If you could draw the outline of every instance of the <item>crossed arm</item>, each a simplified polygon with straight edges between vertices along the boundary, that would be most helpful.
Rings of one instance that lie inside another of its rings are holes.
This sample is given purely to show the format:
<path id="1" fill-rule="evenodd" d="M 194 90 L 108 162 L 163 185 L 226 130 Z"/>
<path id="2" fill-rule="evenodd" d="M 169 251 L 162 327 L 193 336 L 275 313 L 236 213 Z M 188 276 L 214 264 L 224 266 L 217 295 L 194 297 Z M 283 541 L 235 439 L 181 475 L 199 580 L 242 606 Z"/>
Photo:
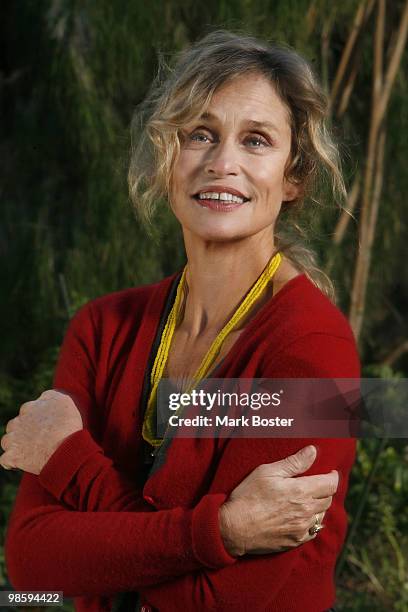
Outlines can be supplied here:
<path id="1" fill-rule="evenodd" d="M 327 509 L 337 485 L 336 475 L 300 478 L 290 478 L 309 468 L 315 456 L 297 458 L 298 464 L 280 462 L 259 468 L 244 478 L 258 464 L 242 465 L 242 483 L 231 493 L 232 485 L 224 479 L 222 487 L 205 495 L 194 509 L 156 510 L 144 501 L 140 491 L 118 470 L 86 431 L 79 428 L 55 445 L 37 475 L 24 475 L 8 531 L 7 546 L 8 567 L 12 582 L 19 589 L 62 589 L 69 596 L 110 594 L 126 590 L 139 590 L 155 605 L 178 606 L 195 604 L 198 609 L 210 609 L 217 600 L 233 603 L 236 581 L 251 582 L 251 588 L 245 589 L 248 605 L 256 605 L 272 597 L 282 587 L 298 557 L 297 545 L 303 541 L 315 513 Z M 338 467 L 350 453 L 350 446 L 340 444 L 337 454 L 332 454 L 332 445 L 327 441 L 332 469 Z M 9 430 L 3 462 L 12 466 L 18 444 L 16 434 L 12 445 Z M 294 549 L 281 555 L 236 558 L 228 553 L 274 552 L 290 547 Z M 270 440 L 260 444 L 255 462 L 266 463 L 271 455 Z M 35 408 L 31 403 L 18 418 L 21 424 Z M 327 461 L 313 463 L 316 472 L 327 470 Z M 299 450 L 299 441 L 294 440 L 288 447 L 288 454 Z M 319 458 L 324 457 L 325 443 L 319 440 Z M 161 539 L 166 533 L 172 535 L 164 547 Z M 270 579 L 274 566 L 279 566 L 279 574 Z M 42 407 L 50 415 L 49 406 L 42 401 Z M 228 473 L 228 465 L 222 465 L 219 470 Z M 231 445 L 246 443 L 242 441 L 231 441 Z M 31 428 L 31 441 L 36 439 Z M 248 516 L 253 519 L 248 527 Z M 307 546 L 318 546 L 314 541 Z M 28 470 L 15 462 L 15 466 Z"/>
<path id="2" fill-rule="evenodd" d="M 281 588 L 297 559 L 298 549 L 279 555 L 242 557 L 238 561 L 225 550 L 219 531 L 219 510 L 226 499 L 226 494 L 210 493 L 202 498 L 194 509 L 176 508 L 159 512 L 147 504 L 131 482 L 119 473 L 85 430 L 71 436 L 56 452 L 38 478 L 28 473 L 24 476 L 8 532 L 7 547 L 8 566 L 13 586 L 22 589 L 62 589 L 67 596 L 112 594 L 119 591 L 141 591 L 156 607 L 194 603 L 200 609 L 210 609 L 215 602 L 223 601 L 233 606 L 236 589 L 231 587 L 235 581 L 248 586 L 244 591 L 249 605 L 259 605 Z M 291 518 L 289 504 L 294 503 L 296 490 L 284 500 L 282 495 L 285 482 L 299 480 L 283 476 L 290 464 L 276 462 L 276 477 L 266 465 L 251 474 L 257 486 L 245 481 L 240 486 L 247 491 L 233 492 L 228 503 L 236 503 L 247 520 L 245 534 L 253 550 L 279 548 L 284 540 L 284 534 L 276 537 L 287 522 L 286 538 L 292 547 L 300 543 L 308 526 L 304 514 L 306 501 L 303 493 L 298 499 L 296 512 Z M 74 476 L 69 480 L 70 462 L 74 447 L 76 461 L 83 460 Z M 230 538 L 237 546 L 244 531 L 237 523 L 231 530 Z M 275 485 L 276 492 L 273 514 L 268 504 Z M 261 498 L 266 504 L 255 510 Z M 311 488 L 318 489 L 312 477 Z"/>

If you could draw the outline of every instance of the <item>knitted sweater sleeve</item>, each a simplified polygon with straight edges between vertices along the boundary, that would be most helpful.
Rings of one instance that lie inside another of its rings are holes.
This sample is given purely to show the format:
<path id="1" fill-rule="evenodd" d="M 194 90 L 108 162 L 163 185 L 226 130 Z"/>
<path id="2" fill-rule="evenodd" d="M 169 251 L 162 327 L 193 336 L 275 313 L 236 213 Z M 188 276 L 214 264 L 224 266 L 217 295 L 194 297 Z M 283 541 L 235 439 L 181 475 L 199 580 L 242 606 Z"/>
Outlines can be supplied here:
<path id="1" fill-rule="evenodd" d="M 218 568 L 236 562 L 225 550 L 219 531 L 219 508 L 226 498 L 224 494 L 210 494 L 203 497 L 194 509 L 175 508 L 156 512 L 144 500 L 132 481 L 119 471 L 86 429 L 67 438 L 53 455 L 38 477 L 30 474 L 23 476 L 8 528 L 6 542 L 7 568 L 12 585 L 18 590 L 62 590 L 66 596 L 99 595 L 134 590 L 140 585 L 149 585 L 205 567 Z M 95 340 L 89 309 L 85 306 L 71 322 L 62 347 L 53 386 L 69 393 L 80 406 L 84 421 L 89 421 L 94 410 Z M 171 540 L 164 541 L 167 533 L 172 533 Z"/>
<path id="2" fill-rule="evenodd" d="M 344 541 L 346 526 L 344 504 L 349 472 L 355 457 L 355 442 L 351 439 L 267 439 L 231 439 L 227 445 L 211 488 L 229 493 L 238 483 L 258 465 L 282 459 L 310 444 L 315 444 L 318 452 L 316 461 L 305 475 L 327 473 L 334 469 L 338 470 L 340 478 L 338 490 L 325 517 L 326 528 L 313 540 L 293 550 L 271 555 L 243 556 L 236 564 L 216 570 L 204 569 L 164 583 L 141 589 L 142 600 L 156 609 L 172 612 L 182 609 L 193 609 L 199 612 L 211 610 L 231 610 L 300 609 L 291 602 L 292 597 L 299 603 L 299 593 L 291 592 L 290 582 L 298 571 L 305 587 L 308 583 L 307 572 L 314 586 L 317 577 L 319 596 L 326 597 L 326 603 L 333 597 L 333 581 L 322 580 L 319 584 L 320 571 L 324 576 L 328 566 L 334 568 L 336 558 Z M 321 334 L 312 334 L 295 342 L 286 351 L 265 365 L 262 375 L 267 378 L 351 378 L 359 376 L 359 362 L 353 339 Z M 303 611 L 316 610 L 316 602 L 304 601 Z"/>

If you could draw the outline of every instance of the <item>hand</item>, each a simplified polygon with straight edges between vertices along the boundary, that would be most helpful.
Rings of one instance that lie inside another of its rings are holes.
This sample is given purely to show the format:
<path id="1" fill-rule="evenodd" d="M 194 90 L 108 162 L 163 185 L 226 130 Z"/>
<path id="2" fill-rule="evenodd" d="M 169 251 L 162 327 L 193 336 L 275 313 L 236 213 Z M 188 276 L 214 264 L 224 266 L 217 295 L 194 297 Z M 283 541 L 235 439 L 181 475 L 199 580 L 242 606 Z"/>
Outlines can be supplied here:
<path id="1" fill-rule="evenodd" d="M 43 392 L 37 400 L 27 402 L 22 405 L 18 416 L 7 423 L 5 435 L 1 439 L 1 446 L 5 452 L 0 456 L 0 465 L 6 469 L 17 468 L 38 475 L 51 456 L 66 437 L 83 428 L 82 418 L 75 404 L 69 395 L 53 390 Z"/>
<path id="2" fill-rule="evenodd" d="M 316 449 L 312 446 L 308 446 L 293 455 L 275 463 L 261 465 L 255 469 L 234 489 L 229 498 L 220 508 L 220 529 L 226 548 L 233 557 L 249 553 L 258 554 L 277 552 L 293 548 L 317 536 L 309 534 L 309 530 L 315 523 L 317 514 L 321 522 L 325 512 L 330 506 L 338 485 L 338 474 L 335 470 L 328 474 L 292 478 L 310 469 L 316 457 Z"/>

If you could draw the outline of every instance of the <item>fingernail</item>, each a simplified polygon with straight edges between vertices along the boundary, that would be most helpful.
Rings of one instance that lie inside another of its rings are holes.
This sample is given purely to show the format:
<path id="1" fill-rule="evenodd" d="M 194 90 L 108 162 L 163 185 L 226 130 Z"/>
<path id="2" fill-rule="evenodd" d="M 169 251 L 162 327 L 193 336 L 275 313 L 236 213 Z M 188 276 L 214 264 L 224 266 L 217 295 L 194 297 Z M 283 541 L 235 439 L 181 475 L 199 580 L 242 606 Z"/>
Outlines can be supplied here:
<path id="1" fill-rule="evenodd" d="M 305 447 L 304 452 L 305 453 L 307 457 L 311 457 L 315 455 L 316 454 L 316 450 L 314 446 L 312 445 L 308 445 L 310 446 Z"/>

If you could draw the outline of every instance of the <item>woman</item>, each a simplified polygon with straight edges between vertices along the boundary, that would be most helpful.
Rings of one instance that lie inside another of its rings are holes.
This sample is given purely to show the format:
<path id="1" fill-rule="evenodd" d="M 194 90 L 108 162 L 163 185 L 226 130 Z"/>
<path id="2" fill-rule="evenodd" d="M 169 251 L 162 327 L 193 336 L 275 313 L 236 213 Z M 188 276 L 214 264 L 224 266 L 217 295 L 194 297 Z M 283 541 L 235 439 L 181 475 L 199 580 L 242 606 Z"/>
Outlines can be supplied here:
<path id="1" fill-rule="evenodd" d="M 75 597 L 78 610 L 136 609 L 136 590 L 143 610 L 258 610 L 322 612 L 334 604 L 333 569 L 345 535 L 346 519 L 343 504 L 354 453 L 353 440 L 159 438 L 154 426 L 158 380 L 167 377 L 180 388 L 210 375 L 219 378 L 350 378 L 359 376 L 359 363 L 352 334 L 346 320 L 316 285 L 323 281 L 305 252 L 286 243 L 282 232 L 286 211 L 300 206 L 305 195 L 312 195 L 317 179 L 325 170 L 336 188 L 342 186 L 336 151 L 324 127 L 325 101 L 307 63 L 294 52 L 226 32 L 214 32 L 185 52 L 164 83 L 155 85 L 149 97 L 129 172 L 130 192 L 143 217 L 150 217 L 152 204 L 165 196 L 182 227 L 188 263 L 184 271 L 151 286 L 136 288 L 100 298 L 82 308 L 71 323 L 62 348 L 54 382 L 55 389 L 24 405 L 2 439 L 2 465 L 30 471 L 23 479 L 8 532 L 6 560 L 15 588 L 59 590 Z"/>

